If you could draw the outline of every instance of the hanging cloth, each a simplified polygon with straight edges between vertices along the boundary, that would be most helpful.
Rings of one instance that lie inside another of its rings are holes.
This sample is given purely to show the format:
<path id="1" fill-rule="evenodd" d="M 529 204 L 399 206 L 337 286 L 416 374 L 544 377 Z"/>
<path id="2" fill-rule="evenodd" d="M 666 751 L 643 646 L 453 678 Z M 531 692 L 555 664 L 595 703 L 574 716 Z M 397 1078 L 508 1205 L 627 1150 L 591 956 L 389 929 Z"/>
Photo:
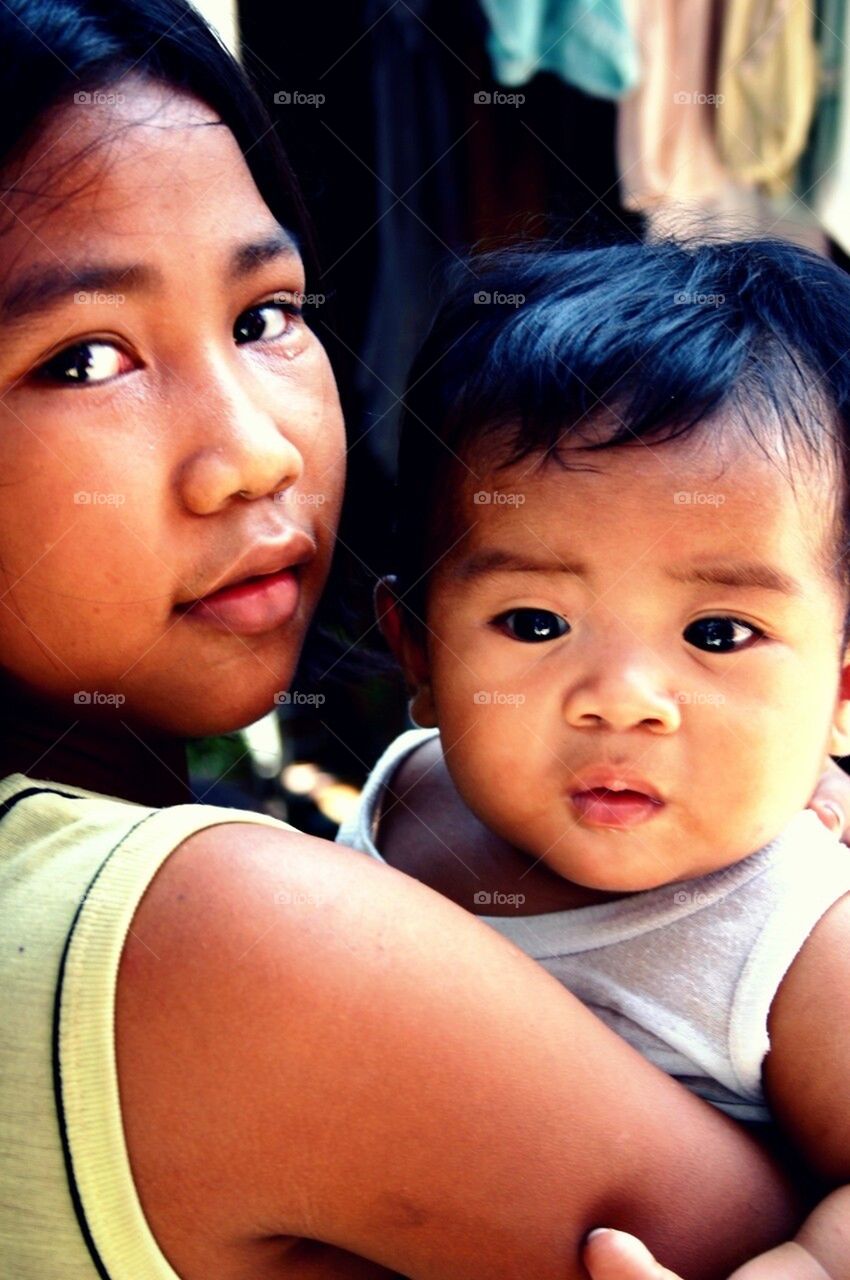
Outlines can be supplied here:
<path id="1" fill-rule="evenodd" d="M 737 194 L 721 162 L 715 143 L 716 97 L 713 79 L 714 17 L 712 0 L 632 0 L 634 29 L 640 47 L 643 70 L 641 85 L 620 104 L 617 142 L 622 204 L 629 209 L 647 212 L 659 206 L 684 203 L 721 209 L 737 207 Z"/>
<path id="2" fill-rule="evenodd" d="M 810 0 L 739 0 L 725 5 L 719 55 L 717 133 L 718 150 L 731 176 L 743 183 L 760 183 L 771 195 L 787 192 L 794 179 L 795 167 L 805 147 L 814 112 L 818 80 L 818 54 L 814 32 L 815 15 Z"/>
<path id="3" fill-rule="evenodd" d="M 818 93 L 814 119 L 807 147 L 799 164 L 796 177 L 796 190 L 800 200 L 814 206 L 817 199 L 817 187 L 837 162 L 841 107 L 841 91 L 845 44 L 842 37 L 847 0 L 817 0 L 815 25 L 819 64 L 818 79 Z"/>
<path id="4" fill-rule="evenodd" d="M 850 253 L 850 53 L 847 48 L 850 43 L 850 7 L 840 6 L 844 11 L 839 25 L 835 28 L 841 51 L 840 65 L 836 72 L 839 89 L 835 106 L 834 136 L 831 145 L 827 141 L 824 146 L 830 145 L 828 156 L 828 166 L 821 175 L 812 197 L 813 207 L 825 231 L 846 253 Z"/>
<path id="5" fill-rule="evenodd" d="M 568 83 L 593 96 L 609 99 L 619 99 L 637 84 L 640 71 L 638 51 L 632 29 L 626 15 L 624 0 L 480 0 L 490 27 L 487 46 L 496 79 L 502 84 L 515 86 L 527 83 L 537 72 L 546 71 L 559 75 Z"/>

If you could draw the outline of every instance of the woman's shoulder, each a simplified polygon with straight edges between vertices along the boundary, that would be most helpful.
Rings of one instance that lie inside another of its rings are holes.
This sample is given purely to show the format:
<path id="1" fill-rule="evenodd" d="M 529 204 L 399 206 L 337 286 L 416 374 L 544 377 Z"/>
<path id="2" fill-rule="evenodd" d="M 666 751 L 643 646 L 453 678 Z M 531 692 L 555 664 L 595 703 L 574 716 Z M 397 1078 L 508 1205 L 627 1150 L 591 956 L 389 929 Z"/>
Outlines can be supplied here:
<path id="1" fill-rule="evenodd" d="M 126 938 L 117 980 L 115 1030 L 122 1117 L 134 1180 L 155 1237 L 179 1274 L 220 1274 L 221 1256 L 255 1237 L 258 1223 L 267 1224 L 268 1235 L 299 1238 L 317 1235 L 317 1218 L 362 1224 L 370 1191 L 363 1174 L 374 1124 L 393 1126 L 393 1109 L 406 1107 L 398 1076 L 409 1072 L 410 1033 L 403 1029 L 407 1008 L 428 1003 L 428 1024 L 437 1029 L 451 1016 L 441 1007 L 453 957 L 473 945 L 459 911 L 407 877 L 362 854 L 289 829 L 237 822 L 197 830 L 163 864 L 140 901 Z M 322 1152 L 329 1133 L 343 1134 L 347 1154 Z M 350 1086 L 365 1069 L 374 1087 Z M 435 980 L 435 953 L 442 960 Z"/>

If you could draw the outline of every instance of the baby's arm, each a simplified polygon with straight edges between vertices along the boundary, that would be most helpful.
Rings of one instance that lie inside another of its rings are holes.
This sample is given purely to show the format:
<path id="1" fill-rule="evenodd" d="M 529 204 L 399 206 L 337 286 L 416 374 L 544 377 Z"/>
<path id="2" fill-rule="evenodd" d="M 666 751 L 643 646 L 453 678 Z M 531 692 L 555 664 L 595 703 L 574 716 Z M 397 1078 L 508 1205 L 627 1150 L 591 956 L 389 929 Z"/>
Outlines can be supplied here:
<path id="1" fill-rule="evenodd" d="M 734 1272 L 728 1280 L 848 1280 L 850 1276 L 850 1035 L 850 898 L 848 894 L 833 906 L 812 933 L 782 983 L 772 1006 L 769 1022 L 771 1050 L 765 1063 L 764 1085 L 774 1115 L 814 1171 L 828 1184 L 840 1184 L 810 1214 L 792 1240 L 756 1257 Z M 582 1257 L 593 1280 L 680 1280 L 673 1273 L 660 1266 L 637 1240 L 620 1232 L 603 1232 L 588 1243 Z"/>

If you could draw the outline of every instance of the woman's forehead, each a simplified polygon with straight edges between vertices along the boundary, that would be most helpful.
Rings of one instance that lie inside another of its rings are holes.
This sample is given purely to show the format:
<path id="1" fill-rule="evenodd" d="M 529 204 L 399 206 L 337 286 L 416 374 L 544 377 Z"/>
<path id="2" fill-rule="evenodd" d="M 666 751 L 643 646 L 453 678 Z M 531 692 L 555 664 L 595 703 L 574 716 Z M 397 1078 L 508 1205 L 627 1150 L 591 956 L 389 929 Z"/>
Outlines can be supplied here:
<path id="1" fill-rule="evenodd" d="M 10 211 L 0 249 L 8 264 L 17 253 L 45 259 L 70 247 L 82 253 L 112 238 L 198 236 L 208 245 L 233 237 L 231 233 L 276 225 L 258 190 L 234 137 L 212 109 L 196 98 L 134 77 L 99 95 L 90 94 L 91 102 L 69 103 L 53 112 L 14 175 L 7 175 L 5 198 Z"/>

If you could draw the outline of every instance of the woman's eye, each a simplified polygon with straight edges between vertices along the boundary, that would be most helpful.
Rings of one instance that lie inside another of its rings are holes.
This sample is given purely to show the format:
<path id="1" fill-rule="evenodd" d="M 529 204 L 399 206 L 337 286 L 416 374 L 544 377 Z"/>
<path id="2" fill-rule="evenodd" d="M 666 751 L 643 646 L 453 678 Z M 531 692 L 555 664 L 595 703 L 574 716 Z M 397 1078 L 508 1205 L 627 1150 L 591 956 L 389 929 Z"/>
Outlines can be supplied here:
<path id="1" fill-rule="evenodd" d="M 496 625 L 505 630 L 514 638 L 525 643 L 538 643 L 552 640 L 564 635 L 570 630 L 569 625 L 564 618 L 551 611 L 531 608 L 522 608 L 513 610 L 498 617 L 495 621 Z"/>
<path id="2" fill-rule="evenodd" d="M 685 630 L 683 634 L 687 642 L 698 648 L 709 652 L 726 653 L 740 650 L 763 634 L 755 627 L 733 618 L 726 617 L 703 618 L 690 624 Z"/>
<path id="3" fill-rule="evenodd" d="M 301 307 L 293 302 L 268 301 L 251 308 L 242 313 L 234 327 L 234 336 L 240 345 L 257 342 L 271 342 L 296 331 L 302 315 Z"/>
<path id="4" fill-rule="evenodd" d="M 88 340 L 65 349 L 45 362 L 33 375 L 38 379 L 64 383 L 68 385 L 88 385 L 104 383 L 122 372 L 122 361 L 126 359 L 123 352 L 110 343 L 97 340 Z"/>

